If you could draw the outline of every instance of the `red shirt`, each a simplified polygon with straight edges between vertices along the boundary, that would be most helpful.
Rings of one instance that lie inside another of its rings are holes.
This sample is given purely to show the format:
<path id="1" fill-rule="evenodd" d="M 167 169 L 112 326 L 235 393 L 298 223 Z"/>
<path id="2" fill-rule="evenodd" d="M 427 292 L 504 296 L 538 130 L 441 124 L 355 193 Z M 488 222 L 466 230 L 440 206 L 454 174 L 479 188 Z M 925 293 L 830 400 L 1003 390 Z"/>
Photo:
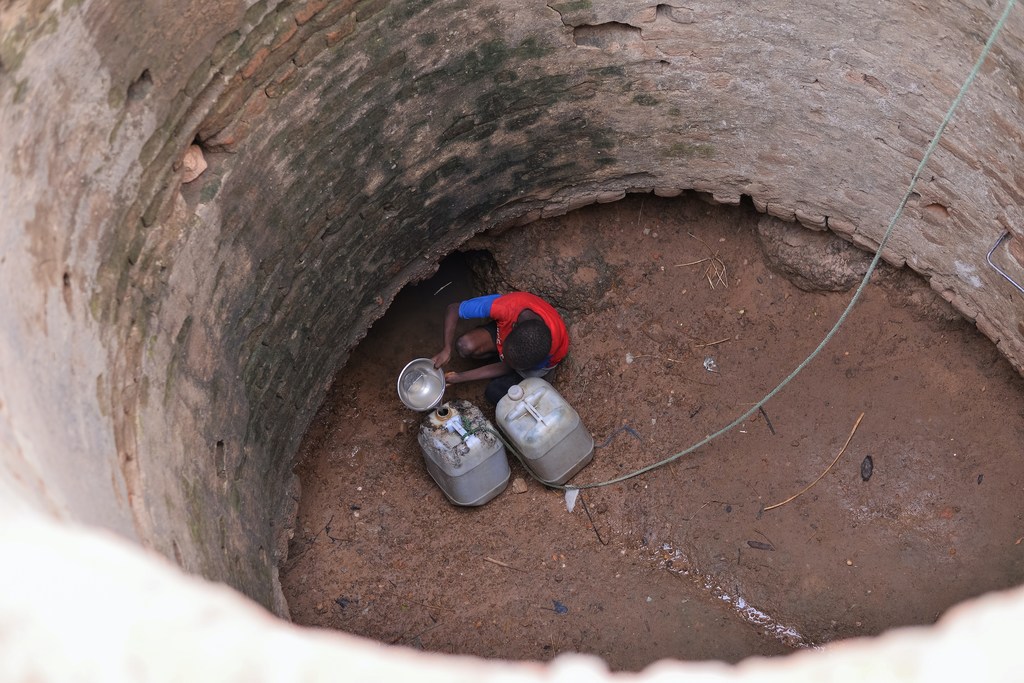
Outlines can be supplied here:
<path id="1" fill-rule="evenodd" d="M 459 309 L 460 318 L 476 318 L 489 317 L 496 321 L 498 329 L 496 343 L 499 356 L 503 358 L 503 340 L 507 338 L 518 320 L 520 314 L 527 309 L 538 315 L 549 329 L 552 339 L 549 356 L 534 369 L 550 369 L 559 363 L 567 354 L 569 343 L 569 335 L 563 319 L 553 307 L 541 298 L 525 292 L 515 292 L 505 295 L 493 295 L 478 297 L 461 303 Z"/>

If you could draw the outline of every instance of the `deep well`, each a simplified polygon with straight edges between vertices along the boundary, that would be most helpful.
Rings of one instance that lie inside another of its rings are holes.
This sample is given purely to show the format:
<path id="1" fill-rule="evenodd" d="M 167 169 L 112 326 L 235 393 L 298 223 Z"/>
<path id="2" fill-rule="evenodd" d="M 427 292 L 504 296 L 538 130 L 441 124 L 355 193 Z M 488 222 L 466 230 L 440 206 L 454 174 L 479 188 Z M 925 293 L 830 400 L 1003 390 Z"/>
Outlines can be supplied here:
<path id="1" fill-rule="evenodd" d="M 454 0 L 152 3 L 15 0 L 0 6 L 0 200 L 3 216 L 0 313 L 0 503 L 10 550 L 23 553 L 22 576 L 37 577 L 49 561 L 72 567 L 76 544 L 95 545 L 93 570 L 151 571 L 141 559 L 115 561 L 112 550 L 79 526 L 67 537 L 55 524 L 102 527 L 163 555 L 190 573 L 230 585 L 281 616 L 287 613 L 275 572 L 295 503 L 292 458 L 312 414 L 348 352 L 403 285 L 431 273 L 441 257 L 481 230 L 508 228 L 636 191 L 668 196 L 694 189 L 725 205 L 749 196 L 758 209 L 875 249 L 925 148 L 1004 6 L 978 0 L 924 4 L 814 1 L 743 4 L 578 0 L 557 4 Z M 884 259 L 914 269 L 994 342 L 1016 368 L 1024 366 L 1024 320 L 1020 291 L 986 264 L 986 254 L 1005 230 L 1012 234 L 996 255 L 1009 275 L 1024 281 L 1023 179 L 1019 169 L 1024 98 L 1024 15 L 1016 10 L 919 182 Z M 366 645 L 312 635 L 303 647 L 370 658 Z M 210 168 L 183 185 L 183 156 L 192 143 L 200 145 Z M 18 596 L 0 598 L 0 626 L 25 622 Z M 103 598 L 139 611 L 127 579 Z M 188 605 L 192 588 L 173 576 L 166 590 Z M 133 649 L 109 644 L 111 662 Z M 44 520 L 33 544 L 23 530 Z M 231 614 L 249 609 L 228 601 Z"/>

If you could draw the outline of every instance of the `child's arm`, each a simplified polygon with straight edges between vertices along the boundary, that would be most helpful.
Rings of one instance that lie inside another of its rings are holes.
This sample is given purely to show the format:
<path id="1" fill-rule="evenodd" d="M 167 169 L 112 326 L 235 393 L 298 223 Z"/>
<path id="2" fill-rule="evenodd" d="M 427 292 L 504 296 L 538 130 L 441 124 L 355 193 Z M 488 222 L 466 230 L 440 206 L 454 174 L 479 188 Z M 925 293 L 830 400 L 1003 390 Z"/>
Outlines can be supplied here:
<path id="1" fill-rule="evenodd" d="M 443 341 L 443 349 L 433 357 L 434 368 L 439 368 L 446 364 L 450 360 L 456 328 L 459 317 L 459 311 L 460 301 L 449 304 L 446 310 L 444 322 Z"/>
<path id="2" fill-rule="evenodd" d="M 502 361 L 479 367 L 463 372 L 449 372 L 445 374 L 446 383 L 454 384 L 484 379 L 489 379 L 502 376 L 514 371 Z"/>

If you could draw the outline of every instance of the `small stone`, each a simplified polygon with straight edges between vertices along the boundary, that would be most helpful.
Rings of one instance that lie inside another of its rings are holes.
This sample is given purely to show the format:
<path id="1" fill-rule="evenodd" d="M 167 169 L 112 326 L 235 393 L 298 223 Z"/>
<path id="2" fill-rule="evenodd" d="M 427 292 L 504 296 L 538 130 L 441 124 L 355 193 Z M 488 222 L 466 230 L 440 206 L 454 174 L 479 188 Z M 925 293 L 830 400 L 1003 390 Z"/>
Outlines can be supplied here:
<path id="1" fill-rule="evenodd" d="M 860 471 L 862 480 L 866 482 L 871 478 L 873 471 L 873 460 L 871 455 L 866 455 L 861 464 Z"/>
<path id="2" fill-rule="evenodd" d="M 524 479 L 520 477 L 516 477 L 512 483 L 512 489 L 513 493 L 517 494 L 521 494 L 527 492 L 527 485 Z"/>
<path id="3" fill-rule="evenodd" d="M 846 562 L 847 566 L 852 566 L 853 564 L 852 560 L 849 560 L 849 558 Z"/>
<path id="4" fill-rule="evenodd" d="M 182 183 L 189 183 L 193 181 L 197 178 L 206 170 L 208 166 L 201 149 L 198 145 L 191 145 L 186 151 L 182 161 Z"/>

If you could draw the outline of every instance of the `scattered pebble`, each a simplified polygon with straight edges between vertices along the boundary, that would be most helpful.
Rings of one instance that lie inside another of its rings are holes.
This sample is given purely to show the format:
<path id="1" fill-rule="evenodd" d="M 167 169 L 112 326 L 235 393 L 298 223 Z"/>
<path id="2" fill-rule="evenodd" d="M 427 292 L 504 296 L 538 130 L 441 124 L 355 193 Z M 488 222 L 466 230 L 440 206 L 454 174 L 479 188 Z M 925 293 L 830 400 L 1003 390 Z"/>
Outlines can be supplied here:
<path id="1" fill-rule="evenodd" d="M 562 615 L 569 613 L 569 608 L 565 605 L 559 601 L 553 599 L 554 609 L 554 613 Z"/>
<path id="2" fill-rule="evenodd" d="M 527 484 L 524 479 L 520 477 L 516 477 L 512 483 L 512 489 L 513 493 L 517 494 L 521 494 L 527 492 Z"/>
<path id="3" fill-rule="evenodd" d="M 847 559 L 846 562 L 847 566 L 852 566 L 853 564 L 852 560 Z"/>
<path id="4" fill-rule="evenodd" d="M 871 455 L 867 455 L 863 460 L 860 467 L 860 473 L 862 480 L 866 482 L 871 478 L 873 471 L 873 460 Z"/>

